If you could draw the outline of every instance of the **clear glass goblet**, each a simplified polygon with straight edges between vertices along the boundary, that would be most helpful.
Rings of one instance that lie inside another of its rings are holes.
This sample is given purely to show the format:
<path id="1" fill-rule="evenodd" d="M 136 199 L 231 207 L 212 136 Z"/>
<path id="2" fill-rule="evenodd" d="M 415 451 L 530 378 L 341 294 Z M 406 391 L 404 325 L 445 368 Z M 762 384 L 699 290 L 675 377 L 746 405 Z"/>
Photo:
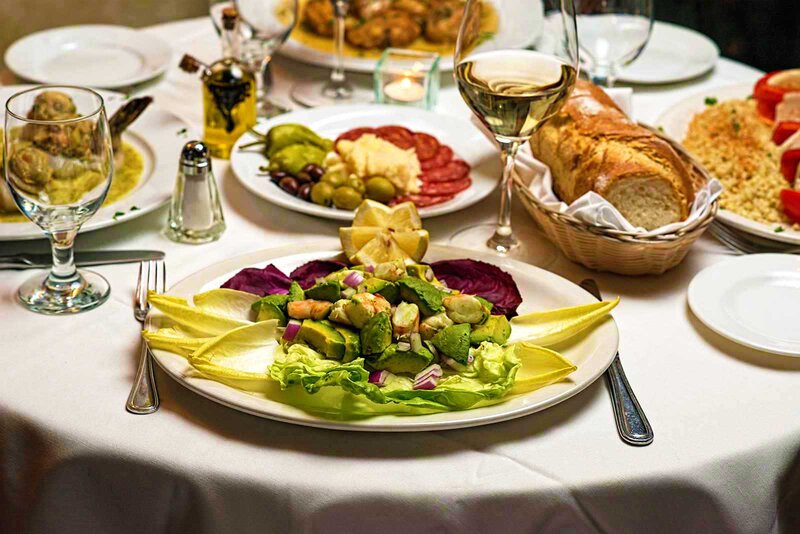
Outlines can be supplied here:
<path id="1" fill-rule="evenodd" d="M 51 242 L 54 265 L 48 273 L 35 275 L 23 284 L 18 291 L 19 300 L 31 311 L 48 314 L 75 313 L 91 309 L 106 301 L 110 293 L 110 285 L 98 273 L 76 270 L 73 257 L 73 244 L 81 225 L 94 215 L 106 197 L 113 174 L 113 154 L 108 122 L 102 97 L 91 89 L 68 86 L 41 86 L 17 93 L 7 101 L 5 110 L 4 173 L 13 200 L 24 215 L 40 227 Z"/>

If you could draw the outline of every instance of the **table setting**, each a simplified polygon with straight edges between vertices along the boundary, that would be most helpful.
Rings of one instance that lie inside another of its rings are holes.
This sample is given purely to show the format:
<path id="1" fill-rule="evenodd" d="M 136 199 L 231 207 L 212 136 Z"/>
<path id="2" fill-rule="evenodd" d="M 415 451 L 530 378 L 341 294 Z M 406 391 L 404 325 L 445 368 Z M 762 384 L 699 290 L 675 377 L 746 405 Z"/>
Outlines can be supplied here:
<path id="1" fill-rule="evenodd" d="M 800 340 L 790 306 L 797 301 L 800 240 L 800 69 L 766 73 L 722 56 L 715 42 L 694 30 L 654 19 L 653 0 L 401 0 L 209 0 L 207 16 L 138 29 L 104 25 L 56 27 L 21 38 L 3 53 L 15 80 L 0 88 L 4 116 L 0 225 L 0 276 L 4 366 L 0 390 L 0 532 L 253 532 L 684 532 L 792 532 L 800 527 L 800 421 L 793 404 L 800 378 Z"/>

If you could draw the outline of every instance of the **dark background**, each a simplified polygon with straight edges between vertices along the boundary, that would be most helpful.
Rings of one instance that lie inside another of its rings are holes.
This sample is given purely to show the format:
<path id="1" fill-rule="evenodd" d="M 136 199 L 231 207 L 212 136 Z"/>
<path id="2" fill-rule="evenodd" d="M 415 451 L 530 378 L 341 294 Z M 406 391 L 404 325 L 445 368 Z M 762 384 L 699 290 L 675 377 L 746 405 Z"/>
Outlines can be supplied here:
<path id="1" fill-rule="evenodd" d="M 735 59 L 766 71 L 789 68 L 800 67 L 800 0 L 655 0 L 655 19 L 691 27 L 710 37 L 719 45 L 722 55 Z"/>

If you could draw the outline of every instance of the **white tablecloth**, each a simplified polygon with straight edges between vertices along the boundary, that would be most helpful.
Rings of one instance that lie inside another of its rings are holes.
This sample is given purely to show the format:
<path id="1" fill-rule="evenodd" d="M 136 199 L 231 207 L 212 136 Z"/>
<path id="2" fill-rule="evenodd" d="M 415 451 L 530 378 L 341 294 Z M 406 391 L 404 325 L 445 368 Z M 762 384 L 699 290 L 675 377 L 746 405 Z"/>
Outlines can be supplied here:
<path id="1" fill-rule="evenodd" d="M 15 291 L 31 272 L 0 271 L 0 532 L 210 532 L 741 532 L 798 531 L 800 527 L 800 360 L 768 355 L 734 345 L 704 328 L 686 307 L 686 286 L 699 269 L 730 257 L 710 239 L 704 238 L 680 267 L 660 277 L 629 278 L 590 272 L 562 258 L 551 269 L 574 281 L 593 275 L 608 295 L 621 294 L 622 302 L 614 313 L 621 331 L 621 353 L 629 378 L 656 432 L 655 443 L 643 449 L 626 446 L 617 437 L 608 395 L 602 380 L 567 402 L 530 417 L 482 428 L 417 434 L 370 435 L 303 428 L 240 414 L 199 397 L 158 372 L 163 407 L 153 416 L 132 416 L 123 410 L 138 356 L 139 329 L 130 312 L 136 265 L 97 268 L 113 283 L 112 299 L 97 310 L 74 317 L 45 317 L 25 311 L 15 302 Z M 161 236 L 165 210 L 122 225 L 79 237 L 82 248 L 156 248 L 166 250 L 172 283 L 217 260 L 244 252 L 333 235 L 338 224 L 290 212 L 253 197 L 237 183 L 224 162 L 215 162 L 229 229 L 220 242 L 202 246 L 177 245 Z M 758 71 L 722 59 L 713 74 L 687 84 L 635 90 L 634 107 L 638 119 L 653 122 L 659 113 L 691 92 L 758 78 Z M 146 91 L 199 129 L 201 112 L 198 82 L 174 69 Z M 217 41 L 206 19 L 158 26 L 149 30 L 171 41 L 177 54 L 188 51 L 208 60 L 217 55 Z M 435 241 L 446 241 L 454 230 L 477 220 L 492 220 L 497 196 L 473 209 L 425 222 Z M 274 63 L 275 98 L 284 102 L 292 82 L 326 72 L 280 59 Z M 463 115 L 467 112 L 451 82 L 444 84 L 439 111 Z M 527 239 L 542 239 L 523 210 L 515 209 L 517 231 Z M 44 243 L 4 243 L 0 252 L 44 249 Z"/>

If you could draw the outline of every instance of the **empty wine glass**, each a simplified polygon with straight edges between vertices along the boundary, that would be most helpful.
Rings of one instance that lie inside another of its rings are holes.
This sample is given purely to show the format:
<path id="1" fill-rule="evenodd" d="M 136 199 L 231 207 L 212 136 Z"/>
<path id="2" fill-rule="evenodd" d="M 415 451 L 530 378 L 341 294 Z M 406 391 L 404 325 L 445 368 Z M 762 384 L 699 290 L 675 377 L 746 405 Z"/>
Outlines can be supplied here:
<path id="1" fill-rule="evenodd" d="M 333 22 L 334 56 L 334 66 L 328 78 L 312 80 L 297 83 L 292 90 L 292 98 L 304 106 L 311 107 L 340 104 L 349 104 L 367 102 L 372 101 L 372 92 L 356 88 L 347 81 L 344 65 L 345 19 L 351 4 L 351 0 L 330 0 L 332 9 Z"/>
<path id="2" fill-rule="evenodd" d="M 653 0 L 575 0 L 578 33 L 587 71 L 593 83 L 606 87 L 612 87 L 619 75 L 620 70 L 635 60 L 643 51 L 651 35 L 653 24 Z"/>
<path id="3" fill-rule="evenodd" d="M 90 271 L 77 271 L 73 259 L 73 243 L 79 229 L 99 208 L 107 195 L 113 172 L 112 142 L 102 96 L 89 89 L 69 86 L 41 86 L 17 93 L 7 101 L 5 113 L 4 164 L 5 177 L 14 201 L 23 214 L 42 229 L 52 244 L 53 266 L 49 273 L 36 275 L 24 283 L 17 292 L 20 300 L 29 310 L 49 314 L 76 313 L 96 307 L 108 298 L 110 291 L 109 283 L 98 274 Z"/>
<path id="4" fill-rule="evenodd" d="M 486 129 L 492 133 L 499 146 L 504 168 L 500 188 L 500 208 L 496 224 L 471 226 L 460 231 L 450 239 L 453 244 L 472 249 L 483 244 L 496 253 L 528 259 L 541 265 L 554 256 L 550 243 L 540 243 L 537 251 L 532 250 L 536 243 L 530 240 L 523 243 L 513 234 L 511 224 L 512 174 L 518 149 L 551 117 L 558 112 L 573 88 L 577 75 L 579 58 L 573 0 L 499 0 L 492 3 L 494 8 L 505 15 L 496 35 L 487 39 L 480 23 L 484 3 L 479 0 L 467 0 L 457 42 L 454 73 L 462 98 Z"/>

